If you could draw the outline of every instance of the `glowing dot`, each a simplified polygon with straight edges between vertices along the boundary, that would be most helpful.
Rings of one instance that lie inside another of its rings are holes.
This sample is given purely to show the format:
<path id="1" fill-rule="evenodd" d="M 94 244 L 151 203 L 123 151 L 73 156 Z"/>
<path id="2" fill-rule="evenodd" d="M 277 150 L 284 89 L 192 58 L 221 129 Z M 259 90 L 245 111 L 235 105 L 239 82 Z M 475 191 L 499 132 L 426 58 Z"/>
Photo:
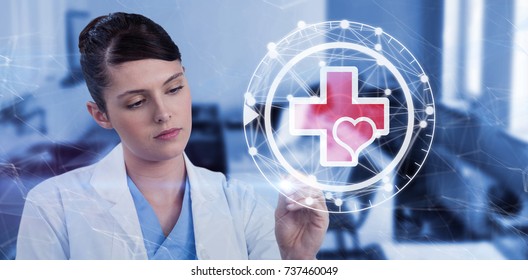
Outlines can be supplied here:
<path id="1" fill-rule="evenodd" d="M 251 93 L 247 92 L 246 92 L 244 96 L 245 96 L 246 103 L 250 106 L 254 106 L 256 104 L 256 100 L 255 99 L 252 95 Z"/>
<path id="2" fill-rule="evenodd" d="M 319 64 L 320 67 L 322 67 L 326 66 L 326 62 L 324 61 L 320 61 Z"/>
<path id="3" fill-rule="evenodd" d="M 391 180 L 390 177 L 387 176 L 385 177 L 381 180 L 385 183 L 391 182 L 389 181 Z"/>
<path id="4" fill-rule="evenodd" d="M 313 204 L 314 203 L 314 199 L 311 197 L 307 197 L 305 200 L 305 204 L 309 206 Z"/>
<path id="5" fill-rule="evenodd" d="M 335 200 L 334 204 L 339 207 L 340 206 L 342 206 L 343 202 L 343 200 L 338 198 L 338 199 Z"/>
<path id="6" fill-rule="evenodd" d="M 377 51 L 381 51 L 382 47 L 381 44 L 375 44 L 374 49 Z"/>
<path id="7" fill-rule="evenodd" d="M 391 95 L 392 92 L 391 89 L 385 89 L 384 91 L 385 95 L 388 95 L 386 96 Z"/>
<path id="8" fill-rule="evenodd" d="M 293 191 L 293 187 L 291 183 L 287 180 L 282 180 L 279 185 L 280 187 L 284 192 L 289 194 L 290 193 Z"/>
<path id="9" fill-rule="evenodd" d="M 375 34 L 377 35 L 381 35 L 383 32 L 382 28 L 378 28 L 380 27 L 376 28 L 375 29 Z"/>
<path id="10" fill-rule="evenodd" d="M 250 147 L 248 151 L 251 156 L 253 156 L 257 155 L 258 151 L 256 147 Z"/>
<path id="11" fill-rule="evenodd" d="M 273 50 L 269 52 L 269 57 L 273 59 L 277 58 L 278 56 L 278 52 L 274 50 Z"/>
<path id="12" fill-rule="evenodd" d="M 298 28 L 305 28 L 306 26 L 306 22 L 301 20 L 301 21 L 298 22 L 297 25 Z"/>
<path id="13" fill-rule="evenodd" d="M 388 183 L 387 183 L 385 184 L 384 185 L 384 190 L 388 192 L 392 191 L 393 189 L 393 188 L 392 184 Z"/>
<path id="14" fill-rule="evenodd" d="M 427 115 L 432 115 L 434 112 L 434 108 L 432 106 L 428 106 L 425 111 Z"/>
<path id="15" fill-rule="evenodd" d="M 377 60 L 377 64 L 380 66 L 384 66 L 385 65 L 385 61 L 383 59 L 379 58 Z"/>
<path id="16" fill-rule="evenodd" d="M 428 124 L 427 123 L 426 121 L 422 120 L 419 124 L 421 128 L 426 128 Z"/>
<path id="17" fill-rule="evenodd" d="M 376 138 L 380 138 L 381 136 L 382 135 L 378 132 L 376 132 L 375 135 Z"/>
<path id="18" fill-rule="evenodd" d="M 270 51 L 272 51 L 276 49 L 276 44 L 272 42 L 271 42 L 267 44 L 267 49 Z"/>
<path id="19" fill-rule="evenodd" d="M 424 74 L 425 75 L 421 75 L 420 77 L 420 81 L 423 83 L 429 82 L 428 81 L 428 76 Z"/>
<path id="20" fill-rule="evenodd" d="M 472 173 L 468 168 L 462 168 L 461 172 L 464 177 L 471 177 Z"/>
<path id="21" fill-rule="evenodd" d="M 292 101 L 293 97 L 290 93 L 288 96 L 287 94 L 287 99 L 288 101 Z"/>
<path id="22" fill-rule="evenodd" d="M 325 198 L 329 200 L 333 198 L 333 194 L 330 192 L 326 192 L 325 194 Z"/>
<path id="23" fill-rule="evenodd" d="M 342 20 L 340 23 L 340 27 L 343 29 L 348 29 L 350 25 L 349 21 L 347 20 Z"/>

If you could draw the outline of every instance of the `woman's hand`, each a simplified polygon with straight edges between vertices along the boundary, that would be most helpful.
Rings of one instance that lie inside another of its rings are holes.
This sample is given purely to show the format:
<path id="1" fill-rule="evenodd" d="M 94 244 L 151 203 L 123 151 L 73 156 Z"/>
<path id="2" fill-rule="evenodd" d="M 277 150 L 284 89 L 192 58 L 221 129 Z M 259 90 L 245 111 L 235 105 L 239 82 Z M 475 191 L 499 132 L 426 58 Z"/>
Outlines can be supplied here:
<path id="1" fill-rule="evenodd" d="M 315 259 L 324 239 L 328 227 L 329 221 L 325 200 L 321 191 L 307 186 L 302 186 L 289 191 L 288 196 L 280 195 L 275 213 L 275 233 L 282 259 Z"/>

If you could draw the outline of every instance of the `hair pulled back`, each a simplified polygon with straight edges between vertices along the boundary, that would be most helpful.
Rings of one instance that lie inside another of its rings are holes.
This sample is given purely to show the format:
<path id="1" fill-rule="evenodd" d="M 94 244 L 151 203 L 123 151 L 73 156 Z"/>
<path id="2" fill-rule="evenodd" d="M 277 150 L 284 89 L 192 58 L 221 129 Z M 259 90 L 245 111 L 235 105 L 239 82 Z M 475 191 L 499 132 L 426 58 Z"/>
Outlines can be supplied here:
<path id="1" fill-rule="evenodd" d="M 129 14 L 120 12 L 98 17 L 92 20 L 79 35 L 79 48 L 81 55 L 80 59 L 82 70 L 89 92 L 101 111 L 106 112 L 106 105 L 103 94 L 104 88 L 110 85 L 108 66 L 115 66 L 126 62 L 147 59 L 159 59 L 167 61 L 181 60 L 181 55 L 177 46 L 162 27 L 144 16 L 136 14 Z"/>

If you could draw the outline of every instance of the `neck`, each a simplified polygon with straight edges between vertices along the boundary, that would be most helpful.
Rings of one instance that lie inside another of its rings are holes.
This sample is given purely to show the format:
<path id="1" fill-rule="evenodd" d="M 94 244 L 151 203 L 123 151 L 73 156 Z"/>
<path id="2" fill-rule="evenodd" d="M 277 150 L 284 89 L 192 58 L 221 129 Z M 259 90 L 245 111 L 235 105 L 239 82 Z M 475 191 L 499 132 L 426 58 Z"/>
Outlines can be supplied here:
<path id="1" fill-rule="evenodd" d="M 148 161 L 138 158 L 125 148 L 124 155 L 127 173 L 138 188 L 148 200 L 165 200 L 171 201 L 178 200 L 178 197 L 182 196 L 185 184 L 186 174 L 185 164 L 183 154 L 171 159 L 163 161 Z"/>

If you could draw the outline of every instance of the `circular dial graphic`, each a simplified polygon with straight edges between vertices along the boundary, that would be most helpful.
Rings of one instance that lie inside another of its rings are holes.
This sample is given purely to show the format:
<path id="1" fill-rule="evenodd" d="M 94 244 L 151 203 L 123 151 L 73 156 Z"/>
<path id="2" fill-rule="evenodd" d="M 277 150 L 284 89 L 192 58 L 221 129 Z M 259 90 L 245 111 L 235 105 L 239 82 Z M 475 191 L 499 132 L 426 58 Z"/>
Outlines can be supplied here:
<path id="1" fill-rule="evenodd" d="M 268 44 L 268 52 L 255 71 L 245 94 L 244 115 L 244 129 L 249 152 L 264 177 L 281 192 L 286 192 L 284 178 L 322 190 L 330 212 L 355 212 L 370 208 L 391 198 L 405 187 L 417 174 L 426 159 L 434 135 L 435 119 L 435 107 L 432 93 L 427 76 L 416 59 L 402 44 L 379 28 L 343 20 L 324 22 L 312 25 L 300 24 L 298 28 L 278 42 Z"/>

